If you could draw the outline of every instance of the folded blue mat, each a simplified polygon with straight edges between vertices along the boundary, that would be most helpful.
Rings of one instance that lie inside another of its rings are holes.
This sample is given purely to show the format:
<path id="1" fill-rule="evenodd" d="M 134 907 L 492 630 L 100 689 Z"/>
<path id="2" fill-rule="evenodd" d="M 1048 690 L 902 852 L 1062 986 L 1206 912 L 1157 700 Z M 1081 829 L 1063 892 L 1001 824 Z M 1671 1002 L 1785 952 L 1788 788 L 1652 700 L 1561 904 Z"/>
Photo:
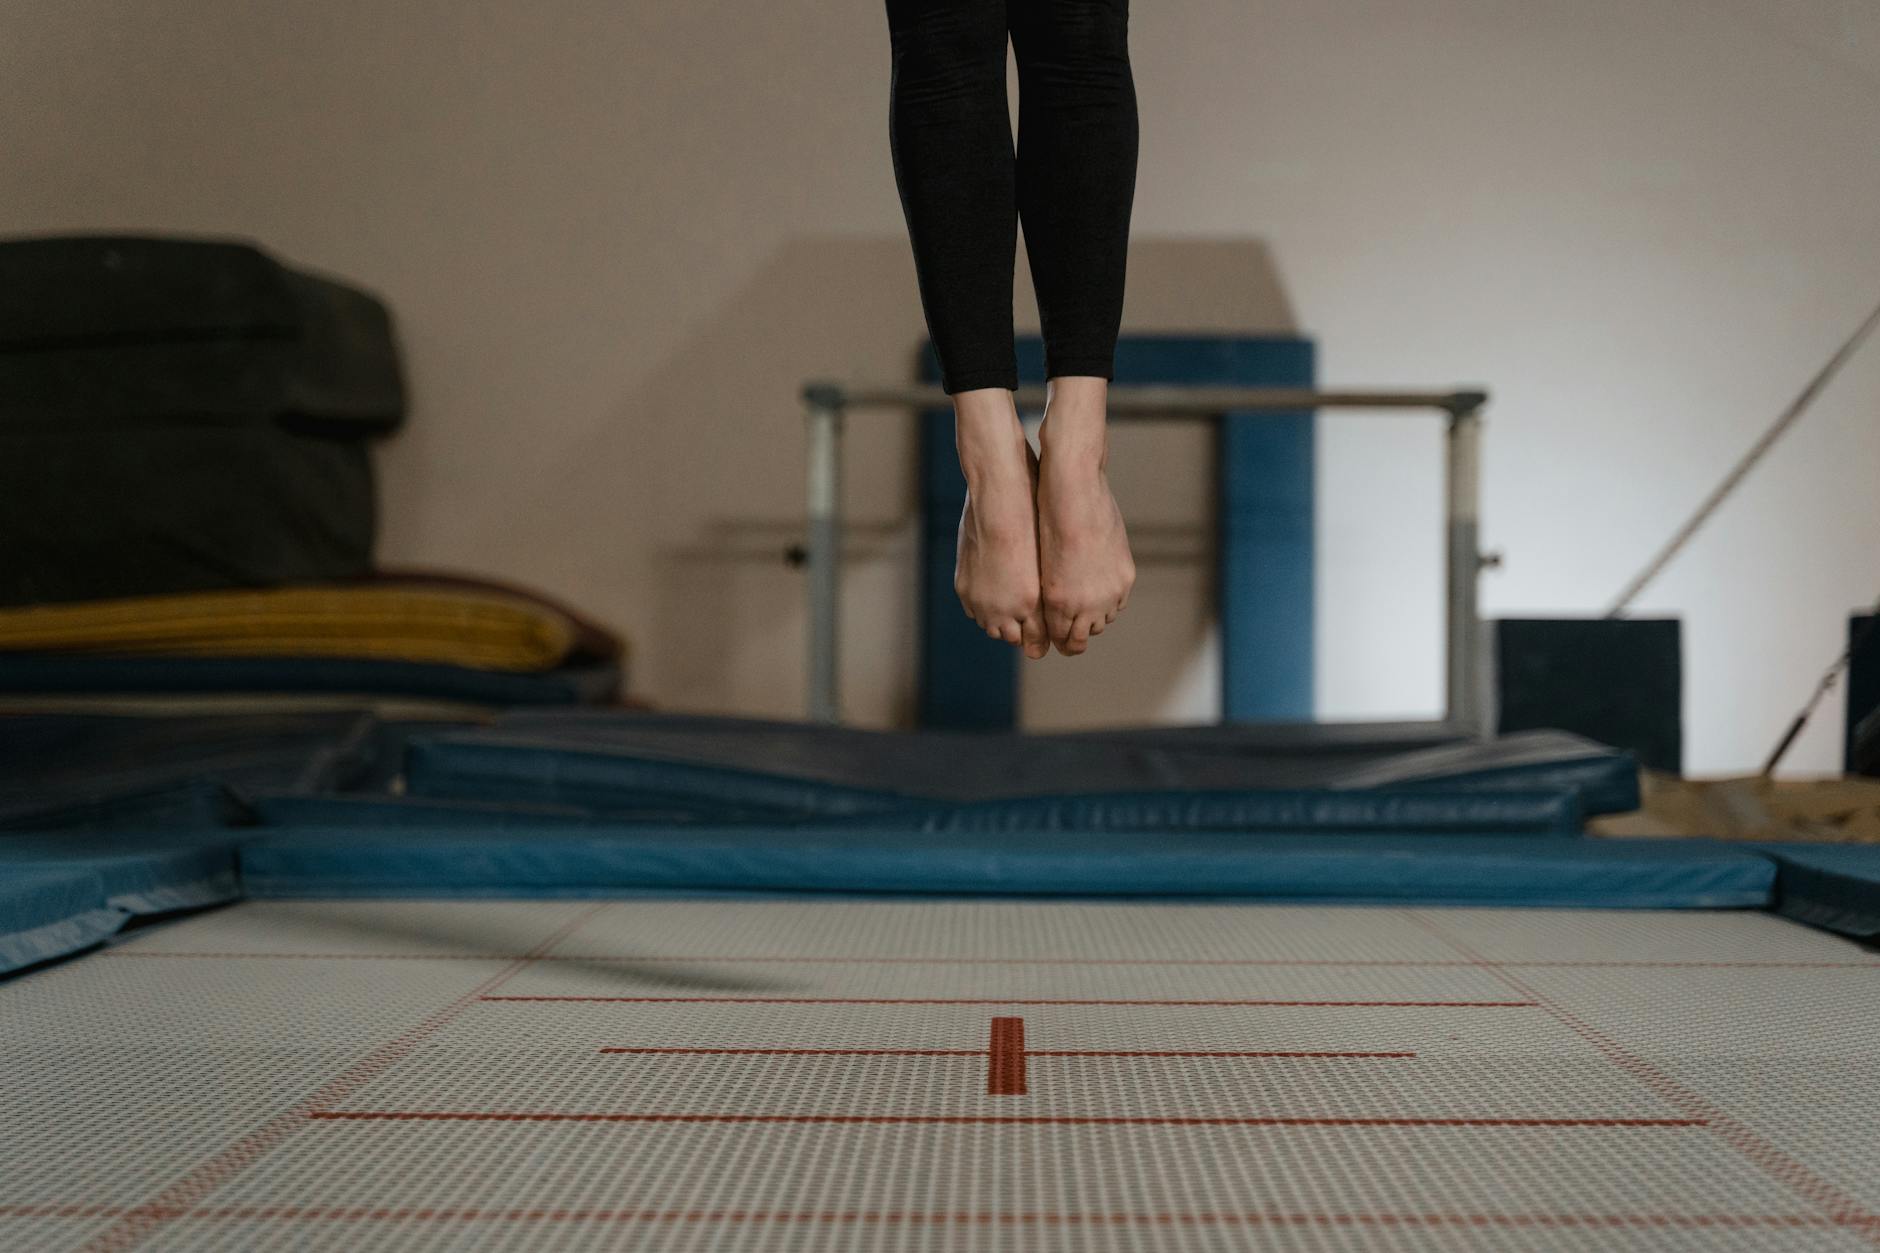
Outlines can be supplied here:
<path id="1" fill-rule="evenodd" d="M 1493 741 L 1375 752 L 1354 747 L 1188 751 L 1072 737 L 879 732 L 788 724 L 592 715 L 411 739 L 406 758 L 407 790 L 427 797 L 569 805 L 604 814 L 679 806 L 708 821 L 725 805 L 775 818 L 888 813 L 914 803 L 983 803 L 1022 798 L 1156 795 L 1181 800 L 1259 791 L 1428 791 L 1449 793 L 1457 828 L 1497 827 L 1506 807 L 1488 798 L 1473 807 L 1468 794 L 1556 792 L 1570 797 L 1584 814 L 1630 809 L 1637 805 L 1637 770 L 1629 755 L 1562 733 L 1535 732 Z M 1078 811 L 1099 825 L 1124 826 L 1129 799 L 1115 816 L 1087 804 Z"/>
<path id="2" fill-rule="evenodd" d="M 227 693 L 307 693 L 413 697 L 488 706 L 581 704 L 609 701 L 618 695 L 623 673 L 617 665 L 580 666 L 538 674 L 511 674 L 444 665 L 357 659 L 291 658 L 85 657 L 46 653 L 0 654 L 0 693 L 21 694 Z"/>
<path id="3" fill-rule="evenodd" d="M 403 745 L 381 746 L 381 725 L 369 714 L 338 712 L 151 717 L 78 714 L 0 716 L 0 831 L 145 829 L 216 826 L 236 817 L 226 789 L 249 787 L 313 790 L 344 786 L 375 767 L 375 756 L 396 760 Z"/>
<path id="4" fill-rule="evenodd" d="M 1123 897 L 1453 905 L 1663 908 L 1761 907 L 1769 901 L 1776 867 L 1757 853 L 1709 841 L 1510 840 L 1493 837 L 1281 835 L 1113 832 L 931 835 L 892 829 L 805 827 L 774 829 L 626 826 L 607 831 L 548 827 L 497 832 L 435 829 L 307 830 L 264 834 L 241 850 L 246 889 L 256 897 L 550 897 L 807 893 Z"/>
<path id="5" fill-rule="evenodd" d="M 1465 792 L 1357 790 L 1306 790 L 1302 791 L 1138 792 L 1014 798 L 968 804 L 914 803 L 838 821 L 853 826 L 886 825 L 922 833 L 990 833 L 1034 831 L 1191 831 L 1400 833 L 1580 836 L 1583 826 L 1577 795 L 1570 790 L 1526 792 Z"/>
<path id="6" fill-rule="evenodd" d="M 1832 844 L 1777 844 L 1758 845 L 1761 852 L 1774 859 L 1778 867 L 1775 909 L 1783 915 L 1808 924 L 1866 940 L 1880 935 L 1880 845 Z"/>
<path id="7" fill-rule="evenodd" d="M 406 827 L 507 829 L 519 826 L 588 826 L 603 821 L 585 809 L 547 804 L 497 803 L 404 796 L 258 792 L 244 797 L 249 816 L 263 828 L 286 828 L 363 826 L 368 829 Z M 662 822 L 684 822 L 687 814 L 664 813 L 653 818 Z"/>
<path id="8" fill-rule="evenodd" d="M 464 734 L 414 737 L 407 748 L 404 779 L 408 795 L 502 803 L 515 802 L 569 806 L 612 816 L 685 812 L 701 820 L 774 822 L 803 816 L 871 813 L 893 808 L 908 798 L 890 791 L 867 790 L 758 770 L 650 758 L 606 750 L 514 741 Z"/>
<path id="9" fill-rule="evenodd" d="M 603 813 L 573 805 L 485 801 L 412 796 L 248 792 L 244 798 L 248 815 L 264 827 L 414 826 L 510 828 L 531 825 L 615 826 L 629 823 L 789 826 L 798 824 L 892 828 L 920 833 L 1119 830 L 1330 831 L 1578 837 L 1582 826 L 1575 796 L 1569 792 L 1466 794 L 1419 792 L 1310 791 L 1182 794 L 1147 793 L 1017 799 L 959 805 L 905 802 L 854 816 L 788 816 L 738 809 L 719 801 Z"/>
<path id="10" fill-rule="evenodd" d="M 86 872 L 98 878 L 105 905 L 129 915 L 144 916 L 223 903 L 240 898 L 235 833 L 211 832 L 198 835 L 179 833 L 145 834 L 140 833 L 25 835 L 0 835 L 0 877 L 44 872 Z"/>
<path id="11" fill-rule="evenodd" d="M 0 975 L 84 950 L 120 930 L 127 916 L 105 904 L 103 884 L 97 874 L 83 870 L 11 871 L 0 875 Z"/>

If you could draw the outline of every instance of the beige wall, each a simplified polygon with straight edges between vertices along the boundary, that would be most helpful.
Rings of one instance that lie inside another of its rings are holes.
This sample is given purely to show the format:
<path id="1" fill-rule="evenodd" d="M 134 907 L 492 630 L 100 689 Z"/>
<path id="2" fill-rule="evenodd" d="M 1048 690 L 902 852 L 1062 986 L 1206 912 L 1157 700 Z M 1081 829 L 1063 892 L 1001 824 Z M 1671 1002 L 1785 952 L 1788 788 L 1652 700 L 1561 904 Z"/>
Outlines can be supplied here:
<path id="1" fill-rule="evenodd" d="M 799 528 L 802 449 L 794 389 L 808 375 L 905 376 L 922 331 L 886 146 L 886 35 L 880 0 L 659 4 L 638 0 L 0 0 L 0 231 L 138 227 L 241 234 L 382 290 L 399 310 L 419 405 L 411 428 L 384 454 L 385 558 L 493 572 L 574 598 L 633 637 L 640 689 L 671 705 L 784 715 L 802 708 L 803 587 L 778 556 Z M 1509 562 L 1486 586 L 1491 612 L 1597 610 L 1880 294 L 1880 9 L 1860 0 L 1137 0 L 1131 27 L 1144 137 L 1126 330 L 1301 328 L 1320 339 L 1325 380 L 1349 385 L 1487 383 L 1496 394 L 1486 461 L 1486 538 Z M 1689 765 L 1738 770 L 1757 761 L 1839 644 L 1840 616 L 1880 588 L 1880 351 L 1867 352 L 1644 602 L 1687 618 Z M 1428 713 L 1437 704 L 1436 443 L 1431 428 L 1353 416 L 1324 423 L 1321 448 L 1320 711 L 1330 717 Z M 1116 477 L 1145 555 L 1142 593 L 1090 658 L 1029 668 L 1024 699 L 1034 725 L 1208 716 L 1216 666 L 1207 626 L 1206 449 L 1197 432 L 1118 432 Z M 878 724 L 903 717 L 912 694 L 912 446 L 902 425 L 858 418 L 848 468 L 856 547 L 850 568 L 846 670 L 855 716 Z M 1791 758 L 1805 769 L 1835 761 L 1836 705 Z"/>

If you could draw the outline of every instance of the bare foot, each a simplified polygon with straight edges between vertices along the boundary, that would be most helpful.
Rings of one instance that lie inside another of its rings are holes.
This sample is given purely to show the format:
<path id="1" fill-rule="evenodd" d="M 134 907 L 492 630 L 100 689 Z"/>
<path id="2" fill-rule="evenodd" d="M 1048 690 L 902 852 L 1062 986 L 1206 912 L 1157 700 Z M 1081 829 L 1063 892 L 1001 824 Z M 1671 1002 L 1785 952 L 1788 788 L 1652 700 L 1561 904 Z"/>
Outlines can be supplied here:
<path id="1" fill-rule="evenodd" d="M 1035 497 L 1039 465 L 1025 437 L 1009 391 L 994 388 L 955 394 L 957 448 L 969 491 L 960 521 L 954 587 L 966 612 L 989 636 L 1022 647 L 1027 657 L 1040 659 L 1049 649 L 1041 606 Z"/>
<path id="2" fill-rule="evenodd" d="M 1049 642 L 1063 655 L 1078 656 L 1126 608 L 1136 573 L 1122 516 L 1107 481 L 1107 381 L 1099 377 L 1069 376 L 1050 380 L 1046 413 L 1040 432 L 1041 458 L 1037 494 L 1042 603 Z"/>

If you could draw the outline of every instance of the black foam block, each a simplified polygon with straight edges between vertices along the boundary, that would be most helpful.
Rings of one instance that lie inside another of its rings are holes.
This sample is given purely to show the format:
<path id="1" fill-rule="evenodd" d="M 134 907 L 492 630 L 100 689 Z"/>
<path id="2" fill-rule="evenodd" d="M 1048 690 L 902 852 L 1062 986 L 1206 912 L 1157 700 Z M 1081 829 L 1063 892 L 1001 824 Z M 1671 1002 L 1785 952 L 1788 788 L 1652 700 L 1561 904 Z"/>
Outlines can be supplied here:
<path id="1" fill-rule="evenodd" d="M 1503 619 L 1496 622 L 1498 729 L 1502 734 L 1543 728 L 1569 731 L 1633 753 L 1643 767 L 1674 773 L 1681 771 L 1681 622 L 1675 618 L 1645 619 Z"/>

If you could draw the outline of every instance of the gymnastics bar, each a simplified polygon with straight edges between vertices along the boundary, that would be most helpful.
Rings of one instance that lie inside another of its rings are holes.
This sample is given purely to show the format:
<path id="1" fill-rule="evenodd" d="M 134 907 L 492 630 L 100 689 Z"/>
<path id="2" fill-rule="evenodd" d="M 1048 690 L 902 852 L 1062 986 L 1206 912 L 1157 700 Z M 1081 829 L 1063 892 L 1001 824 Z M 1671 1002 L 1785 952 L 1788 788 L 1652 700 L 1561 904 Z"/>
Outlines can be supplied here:
<path id="1" fill-rule="evenodd" d="M 1489 396 L 1483 390 L 1425 391 L 1356 391 L 1193 386 L 1112 386 L 1108 393 L 1108 414 L 1124 420 L 1218 420 L 1226 416 L 1291 414 L 1316 409 L 1437 412 L 1446 416 L 1445 526 L 1446 700 L 1443 722 L 1469 735 L 1485 731 L 1480 650 L 1479 577 L 1488 560 L 1479 549 L 1480 457 L 1481 419 Z M 853 409 L 948 409 L 953 400 L 938 385 L 853 385 L 818 380 L 802 387 L 808 425 L 808 496 L 809 672 L 808 713 L 812 722 L 840 722 L 839 649 L 840 550 L 842 523 L 840 488 L 844 416 Z M 1040 412 L 1047 402 L 1044 386 L 1022 386 L 1013 395 L 1019 412 Z"/>

